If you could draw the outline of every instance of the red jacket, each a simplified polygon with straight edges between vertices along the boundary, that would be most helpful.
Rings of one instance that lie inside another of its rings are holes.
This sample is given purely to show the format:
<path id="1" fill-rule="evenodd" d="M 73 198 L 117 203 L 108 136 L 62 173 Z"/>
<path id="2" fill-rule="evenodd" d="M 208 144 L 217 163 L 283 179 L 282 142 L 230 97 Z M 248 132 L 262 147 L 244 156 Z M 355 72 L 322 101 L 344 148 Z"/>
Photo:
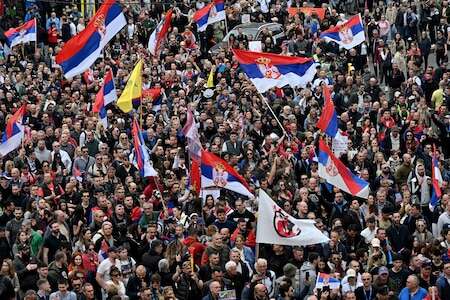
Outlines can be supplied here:
<path id="1" fill-rule="evenodd" d="M 241 234 L 243 235 L 245 239 L 246 237 L 244 245 L 250 247 L 250 248 L 254 248 L 256 245 L 256 236 L 254 230 L 248 230 L 246 235 Z M 235 242 L 237 236 L 241 233 L 239 229 L 237 227 L 231 236 L 230 240 L 234 242 Z"/>

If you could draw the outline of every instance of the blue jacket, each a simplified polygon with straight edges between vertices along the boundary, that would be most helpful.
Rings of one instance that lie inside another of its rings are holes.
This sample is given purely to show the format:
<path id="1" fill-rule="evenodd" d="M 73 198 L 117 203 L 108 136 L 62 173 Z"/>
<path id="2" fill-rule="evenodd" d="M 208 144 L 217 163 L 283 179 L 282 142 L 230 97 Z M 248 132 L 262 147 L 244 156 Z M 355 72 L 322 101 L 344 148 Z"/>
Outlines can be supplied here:
<path id="1" fill-rule="evenodd" d="M 419 288 L 415 294 L 410 297 L 410 292 L 408 288 L 406 287 L 402 289 L 398 297 L 399 300 L 421 300 L 425 297 L 426 297 L 428 293 L 426 292 L 428 291 L 423 288 L 419 287 Z"/>

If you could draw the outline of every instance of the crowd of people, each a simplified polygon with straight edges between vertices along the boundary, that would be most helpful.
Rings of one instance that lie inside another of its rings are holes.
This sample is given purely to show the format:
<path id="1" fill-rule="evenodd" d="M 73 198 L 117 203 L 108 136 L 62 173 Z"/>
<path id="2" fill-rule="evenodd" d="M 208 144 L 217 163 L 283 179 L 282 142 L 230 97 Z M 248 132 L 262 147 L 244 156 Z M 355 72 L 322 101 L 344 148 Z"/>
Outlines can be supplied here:
<path id="1" fill-rule="evenodd" d="M 82 10 L 68 1 L 3 1 L 0 23 L 3 31 L 36 17 L 38 21 L 38 42 L 14 47 L 11 54 L 0 48 L 0 131 L 5 133 L 7 120 L 25 103 L 28 109 L 23 120 L 25 135 L 21 147 L 0 159 L 0 294 L 3 299 L 81 300 L 130 299 L 163 300 L 276 299 L 360 300 L 387 299 L 450 299 L 450 207 L 448 182 L 450 174 L 450 71 L 447 67 L 450 42 L 450 6 L 448 1 L 354 1 L 342 0 L 324 1 L 238 0 L 225 1 L 227 21 L 209 25 L 205 32 L 198 32 L 191 15 L 208 1 L 124 1 L 120 2 L 129 24 L 108 44 L 88 75 L 65 79 L 54 57 L 69 39 L 84 29 L 93 9 Z M 244 177 L 255 195 L 262 188 L 280 207 L 295 218 L 316 220 L 316 226 L 330 239 L 328 243 L 302 246 L 256 244 L 258 201 L 227 190 L 196 190 L 191 186 L 187 142 L 182 132 L 188 108 L 194 110 L 202 147 L 222 157 Z M 274 114 L 244 75 L 230 49 L 246 49 L 256 37 L 238 30 L 217 53 L 208 51 L 247 16 L 251 22 L 281 23 L 285 38 L 275 40 L 270 29 L 261 31 L 262 51 L 286 55 L 312 57 L 319 63 L 315 79 L 304 88 L 275 88 L 264 94 Z M 120 95 L 138 58 L 144 59 L 143 87 L 163 89 L 162 104 L 157 108 L 149 98 L 137 109 L 146 145 L 158 176 L 143 178 L 133 161 L 132 114 L 124 114 L 113 104 L 107 107 L 108 129 L 91 110 L 105 73 L 112 69 L 116 88 Z M 339 117 L 339 129 L 348 139 L 348 147 L 339 158 L 356 174 L 371 184 L 368 199 L 353 197 L 328 184 L 318 175 L 317 144 L 321 133 L 316 127 L 324 102 L 322 84 L 332 85 L 332 98 Z M 318 37 L 318 33 L 340 23 L 361 12 L 366 36 L 364 43 L 348 51 Z M 174 7 L 172 25 L 159 57 L 151 57 L 147 49 L 148 37 L 168 8 Z M 438 205 L 431 208 L 433 156 L 442 175 Z M 326 7 L 325 18 L 301 13 L 290 15 L 287 7 Z M 207 85 L 209 74 L 213 73 L 213 86 Z M 330 277 L 338 280 L 338 287 L 331 285 Z M 326 283 L 317 288 L 318 277 Z"/>

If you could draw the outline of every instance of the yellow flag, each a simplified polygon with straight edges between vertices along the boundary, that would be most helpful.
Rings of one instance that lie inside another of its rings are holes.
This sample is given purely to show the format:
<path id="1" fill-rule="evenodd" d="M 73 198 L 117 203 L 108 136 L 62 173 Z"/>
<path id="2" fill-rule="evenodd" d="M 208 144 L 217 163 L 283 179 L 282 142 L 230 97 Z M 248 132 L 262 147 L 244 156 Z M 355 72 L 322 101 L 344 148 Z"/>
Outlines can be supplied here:
<path id="1" fill-rule="evenodd" d="M 210 88 L 214 88 L 214 68 L 211 68 L 210 74 L 209 74 L 207 82 L 207 86 L 205 87 Z"/>
<path id="2" fill-rule="evenodd" d="M 126 113 L 130 112 L 133 108 L 133 104 L 132 103 L 133 99 L 137 99 L 141 98 L 142 94 L 142 72 L 143 64 L 142 60 L 139 60 L 132 72 L 122 93 L 120 97 L 117 102 L 117 106 L 124 112 Z"/>

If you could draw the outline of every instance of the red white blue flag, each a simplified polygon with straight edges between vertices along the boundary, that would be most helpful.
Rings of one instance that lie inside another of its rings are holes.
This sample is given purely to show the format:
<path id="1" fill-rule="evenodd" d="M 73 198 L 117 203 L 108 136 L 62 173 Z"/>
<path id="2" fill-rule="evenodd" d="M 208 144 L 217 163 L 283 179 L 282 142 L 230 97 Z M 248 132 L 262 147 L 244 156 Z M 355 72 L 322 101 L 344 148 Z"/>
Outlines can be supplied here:
<path id="1" fill-rule="evenodd" d="M 205 31 L 208 25 L 227 19 L 226 18 L 224 0 L 213 0 L 212 2 L 201 9 L 195 12 L 192 19 L 196 22 L 197 26 L 199 32 Z"/>
<path id="2" fill-rule="evenodd" d="M 203 150 L 201 157 L 201 189 L 210 188 L 223 188 L 252 198 L 254 197 L 245 179 L 232 167 L 224 160 L 210 152 Z"/>
<path id="3" fill-rule="evenodd" d="M 158 56 L 160 48 L 160 47 L 166 36 L 171 25 L 171 21 L 173 13 L 172 9 L 170 9 L 164 16 L 150 36 L 148 44 L 148 49 L 150 53 L 154 56 Z"/>
<path id="4" fill-rule="evenodd" d="M 15 112 L 13 116 L 9 118 L 4 132 L 1 139 L 0 150 L 0 156 L 2 157 L 13 151 L 19 147 L 24 137 L 24 127 L 22 124 L 22 120 L 24 115 L 26 111 L 26 105 L 23 105 L 20 109 Z"/>
<path id="5" fill-rule="evenodd" d="M 56 61 L 62 68 L 66 78 L 71 78 L 82 73 L 90 67 L 100 56 L 102 50 L 107 44 L 127 23 L 121 7 L 115 0 L 106 0 L 101 6 L 97 12 L 90 21 L 84 30 L 70 39 L 56 56 Z"/>
<path id="6" fill-rule="evenodd" d="M 359 14 L 352 17 L 344 23 L 337 25 L 321 33 L 319 36 L 327 41 L 334 41 L 342 47 L 346 49 L 350 49 L 357 46 L 365 41 L 365 36 L 363 23 L 360 15 Z"/>
<path id="7" fill-rule="evenodd" d="M 10 48 L 14 47 L 16 45 L 33 41 L 37 42 L 37 26 L 36 19 L 32 19 L 27 22 L 16 28 L 11 28 L 4 33 L 7 39 L 7 43 Z"/>
<path id="8" fill-rule="evenodd" d="M 141 177 L 157 176 L 156 170 L 155 170 L 150 162 L 150 157 L 146 146 L 137 120 L 134 117 L 133 122 L 132 131 L 134 151 L 134 162 L 139 170 Z"/>
<path id="9" fill-rule="evenodd" d="M 109 127 L 108 126 L 106 111 L 106 106 L 111 103 L 115 102 L 117 100 L 117 96 L 114 83 L 113 76 L 111 68 L 105 75 L 103 84 L 96 96 L 96 100 L 93 107 L 93 112 L 99 113 L 99 117 L 105 129 Z"/>
<path id="10" fill-rule="evenodd" d="M 189 108 L 187 112 L 187 118 L 186 123 L 182 130 L 182 132 L 186 138 L 188 143 L 188 150 L 191 162 L 190 169 L 190 183 L 194 190 L 198 193 L 201 187 L 200 164 L 202 151 L 203 149 L 199 137 L 197 125 L 195 121 L 194 115 L 193 111 Z"/>
<path id="11" fill-rule="evenodd" d="M 315 287 L 319 289 L 323 289 L 324 286 L 328 286 L 331 289 L 339 289 L 341 283 L 339 279 L 331 276 L 330 274 L 322 273 L 319 272 L 316 280 L 316 284 Z"/>
<path id="12" fill-rule="evenodd" d="M 323 90 L 324 102 L 324 107 L 322 111 L 321 115 L 316 125 L 316 127 L 320 129 L 329 136 L 334 138 L 338 131 L 338 123 L 337 114 L 335 109 L 334 104 L 331 98 L 330 88 L 326 85 L 322 85 Z"/>
<path id="13" fill-rule="evenodd" d="M 442 195 L 441 187 L 442 185 L 443 180 L 441 172 L 439 168 L 439 164 L 435 148 L 432 157 L 432 187 L 430 203 L 429 205 L 431 210 L 433 211 L 435 206 L 437 205 L 439 200 Z"/>
<path id="14" fill-rule="evenodd" d="M 319 142 L 319 154 L 318 158 L 319 162 L 319 167 L 318 172 L 320 177 L 326 180 L 326 182 L 351 195 L 367 199 L 369 194 L 369 184 L 364 180 L 355 175 L 336 157 L 334 155 L 331 150 L 322 139 Z"/>
<path id="15" fill-rule="evenodd" d="M 316 73 L 316 63 L 312 58 L 284 56 L 276 54 L 247 51 L 243 50 L 233 49 L 233 52 L 240 65 L 240 67 L 246 74 L 250 80 L 261 94 L 274 87 L 283 87 L 287 85 L 294 87 L 300 86 L 305 87 L 308 83 L 312 81 Z"/>

